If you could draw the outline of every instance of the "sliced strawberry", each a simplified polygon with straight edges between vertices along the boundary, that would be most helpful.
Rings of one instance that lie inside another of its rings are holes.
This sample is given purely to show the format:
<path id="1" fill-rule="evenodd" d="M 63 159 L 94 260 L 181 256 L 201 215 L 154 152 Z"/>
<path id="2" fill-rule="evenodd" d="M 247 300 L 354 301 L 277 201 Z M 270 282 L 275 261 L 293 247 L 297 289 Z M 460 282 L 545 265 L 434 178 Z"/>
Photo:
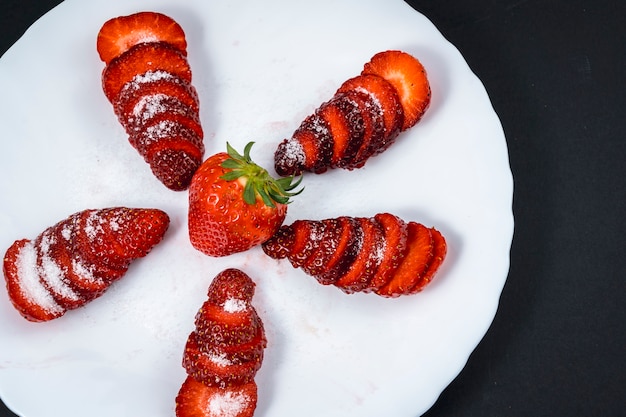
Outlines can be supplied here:
<path id="1" fill-rule="evenodd" d="M 426 72 L 422 64 L 414 57 L 404 52 L 392 50 L 381 52 L 373 56 L 371 60 L 365 64 L 362 74 L 374 74 L 383 78 L 393 85 L 396 90 L 401 101 L 404 115 L 404 119 L 402 127 L 403 131 L 413 126 L 420 120 L 430 103 L 431 95 L 431 91 Z"/>
<path id="2" fill-rule="evenodd" d="M 56 228 L 56 237 L 55 242 L 50 248 L 50 252 L 58 264 L 62 266 L 66 274 L 66 279 L 73 289 L 81 294 L 86 301 L 93 299 L 99 296 L 109 287 L 111 280 L 104 280 L 95 276 L 93 267 L 84 263 L 80 258 L 69 252 L 73 250 L 73 241 L 75 234 L 74 228 L 78 215 L 72 215 L 58 224 Z"/>
<path id="3" fill-rule="evenodd" d="M 161 114 L 156 116 L 143 125 L 140 129 L 129 136 L 129 142 L 142 156 L 150 158 L 150 150 L 153 145 L 163 139 L 180 138 L 184 138 L 193 144 L 199 151 L 201 155 L 204 155 L 205 148 L 204 146 L 202 129 L 198 121 L 193 118 L 180 114 L 175 113 L 171 114 Z"/>
<path id="4" fill-rule="evenodd" d="M 188 189 L 194 174 L 201 164 L 203 160 L 195 154 L 200 153 L 196 148 L 192 148 L 187 141 L 179 141 L 178 143 L 189 149 L 174 149 L 170 147 L 161 150 L 155 153 L 153 157 L 148 161 L 152 172 L 155 177 L 169 189 L 175 191 L 182 191 Z"/>
<path id="5" fill-rule="evenodd" d="M 177 49 L 169 44 L 164 42 L 152 42 L 150 43 L 141 43 L 132 47 L 121 55 L 113 59 L 105 68 L 102 74 L 102 80 L 103 90 L 107 98 L 111 103 L 115 102 L 124 85 L 133 80 L 136 75 L 140 74 L 144 74 L 151 70 L 152 72 L 163 71 L 176 75 L 186 82 L 191 84 L 191 70 L 188 62 L 186 56 Z"/>
<path id="6" fill-rule="evenodd" d="M 60 306 L 67 310 L 73 309 L 83 306 L 86 300 L 82 293 L 75 290 L 68 278 L 68 269 L 72 268 L 69 262 L 60 261 L 57 255 L 58 247 L 56 229 L 63 226 L 58 224 L 47 229 L 38 236 L 34 244 L 37 255 L 37 271 L 42 284 Z"/>
<path id="7" fill-rule="evenodd" d="M 314 140 L 313 134 L 308 134 L 307 143 L 307 148 L 298 140 L 293 137 L 284 139 L 278 146 L 274 155 L 274 168 L 277 174 L 281 176 L 300 175 L 303 171 L 308 152 L 309 158 L 310 160 L 312 158 L 316 151 L 313 140 Z"/>
<path id="8" fill-rule="evenodd" d="M 325 266 L 325 270 L 316 275 L 316 279 L 323 284 L 334 284 L 339 278 L 344 276 L 356 258 L 361 249 L 363 230 L 359 221 L 351 217 L 343 216 L 337 219 L 340 225 L 338 226 L 340 238 L 336 245 L 336 249 L 332 257 L 327 260 Z"/>
<path id="9" fill-rule="evenodd" d="M 380 153 L 387 149 L 395 140 L 400 132 L 404 120 L 402 104 L 395 89 L 390 83 L 380 76 L 369 74 L 367 75 L 360 75 L 352 78 L 343 83 L 338 91 L 343 92 L 349 90 L 353 90 L 367 94 L 372 98 L 376 105 L 381 110 L 384 123 L 384 134 L 370 144 L 372 156 Z"/>
<path id="10" fill-rule="evenodd" d="M 130 136 L 143 130 L 144 126 L 152 124 L 154 119 L 160 116 L 166 116 L 181 115 L 189 118 L 200 124 L 198 112 L 189 106 L 172 96 L 158 92 L 152 95 L 147 95 L 139 97 L 137 102 L 123 124 Z"/>
<path id="11" fill-rule="evenodd" d="M 433 255 L 425 270 L 422 274 L 420 279 L 416 283 L 410 290 L 411 293 L 415 293 L 420 291 L 431 282 L 435 274 L 445 258 L 447 251 L 447 246 L 444 236 L 437 230 L 431 227 L 430 231 L 433 239 Z"/>
<path id="12" fill-rule="evenodd" d="M 120 122 L 126 129 L 129 134 L 133 132 L 133 127 L 137 124 L 136 120 L 140 118 L 145 109 L 147 98 L 163 96 L 170 97 L 184 104 L 196 115 L 199 113 L 199 100 L 197 92 L 193 86 L 176 75 L 168 73 L 164 71 L 149 71 L 144 74 L 136 75 L 132 80 L 125 84 L 117 97 L 114 101 L 114 110 Z"/>
<path id="13" fill-rule="evenodd" d="M 361 106 L 359 105 L 361 99 L 358 93 L 353 91 L 341 92 L 336 93 L 332 101 L 342 113 L 344 119 L 349 132 L 348 142 L 344 145 L 335 145 L 343 148 L 342 155 L 338 155 L 338 159 L 335 163 L 337 167 L 346 168 L 350 166 L 361 146 L 365 138 L 365 122 L 361 113 Z"/>
<path id="14" fill-rule="evenodd" d="M 193 331 L 189 336 L 186 344 L 182 363 L 188 374 L 198 381 L 210 386 L 229 387 L 240 385 L 253 381 L 254 377 L 261 366 L 262 354 L 253 360 L 236 363 L 226 354 L 217 350 L 207 352 L 200 349 L 201 338 Z"/>
<path id="15" fill-rule="evenodd" d="M 208 302 L 225 308 L 231 312 L 245 309 L 251 307 L 249 304 L 254 296 L 255 288 L 255 284 L 249 276 L 239 269 L 233 268 L 229 268 L 222 271 L 214 277 L 207 291 Z"/>
<path id="16" fill-rule="evenodd" d="M 206 343 L 210 345 L 224 346 L 248 342 L 256 335 L 257 327 L 261 325 L 258 316 L 248 309 L 233 312 L 227 311 L 222 307 L 207 301 L 202 306 L 198 312 L 195 319 L 196 330 L 198 337 L 202 339 L 202 343 Z"/>
<path id="17" fill-rule="evenodd" d="M 328 168 L 333 154 L 333 137 L 328 125 L 322 117 L 317 112 L 306 118 L 294 134 L 294 137 L 300 140 L 300 133 L 304 131 L 310 133 L 314 139 L 315 153 L 312 157 L 306 152 L 307 158 L 305 164 L 307 170 L 317 173 L 325 172 Z"/>
<path id="18" fill-rule="evenodd" d="M 431 230 L 419 223 L 409 222 L 408 227 L 407 245 L 408 249 L 405 257 L 396 270 L 390 281 L 374 292 L 385 297 L 396 297 L 403 295 L 410 294 L 412 289 L 420 279 L 433 255 L 433 240 Z"/>
<path id="19" fill-rule="evenodd" d="M 291 225 L 294 236 L 294 244 L 292 247 L 292 251 L 288 258 L 291 263 L 294 267 L 300 267 L 305 264 L 311 255 L 319 246 L 324 235 L 325 224 L 320 221 L 296 221 Z"/>
<path id="20" fill-rule="evenodd" d="M 92 263 L 106 266 L 112 269 L 122 269 L 128 267 L 131 261 L 144 256 L 157 244 L 161 241 L 169 225 L 169 218 L 165 212 L 157 209 L 134 209 L 123 207 L 115 207 L 97 210 L 86 210 L 82 212 L 78 223 L 78 227 L 80 248 L 83 252 L 84 258 Z"/>
<path id="21" fill-rule="evenodd" d="M 288 257 L 293 252 L 295 243 L 295 234 L 292 227 L 288 225 L 282 225 L 272 237 L 262 244 L 262 249 L 266 255 L 274 259 L 283 259 Z"/>
<path id="22" fill-rule="evenodd" d="M 394 215 L 387 213 L 380 213 L 373 216 L 383 230 L 385 245 L 380 265 L 376 273 L 369 286 L 370 290 L 375 290 L 381 287 L 390 280 L 407 252 L 407 238 L 408 232 L 406 222 Z"/>
<path id="23" fill-rule="evenodd" d="M 48 321 L 61 316 L 67 311 L 57 303 L 41 282 L 37 270 L 37 254 L 34 244 L 30 240 L 25 239 L 15 241 L 7 250 L 3 259 L 3 269 L 8 295 L 13 305 L 20 314 L 29 321 L 38 322 Z"/>
<path id="24" fill-rule="evenodd" d="M 211 354 L 224 355 L 224 357 L 236 364 L 240 364 L 245 362 L 254 361 L 258 362 L 262 361 L 267 343 L 263 326 L 257 326 L 257 330 L 254 337 L 247 342 L 237 344 L 216 346 L 200 342 L 199 345 L 199 350 L 204 353 Z"/>
<path id="25" fill-rule="evenodd" d="M 308 274 L 315 277 L 327 271 L 329 261 L 337 251 L 338 246 L 341 239 L 342 238 L 340 226 L 341 224 L 339 220 L 335 219 L 322 220 L 323 226 L 323 235 L 319 241 L 319 244 L 303 264 L 302 269 Z"/>
<path id="26" fill-rule="evenodd" d="M 164 42 L 168 43 L 185 54 L 187 45 L 184 32 L 180 25 L 171 18 L 160 13 L 146 11 L 124 16 L 115 17 L 104 23 L 97 36 L 97 50 L 101 60 L 108 64 L 111 60 L 125 52 L 136 44 L 148 42 Z"/>
<path id="27" fill-rule="evenodd" d="M 191 377 L 187 377 L 180 389 L 176 397 L 176 402 L 175 411 L 176 417 L 252 417 L 256 408 L 258 395 L 257 392 L 257 384 L 253 381 L 236 387 L 224 388 L 209 386 L 197 381 Z"/>
<path id="28" fill-rule="evenodd" d="M 369 94 L 356 90 L 345 91 L 350 99 L 359 109 L 363 123 L 363 132 L 362 141 L 356 154 L 348 160 L 347 158 L 342 161 L 342 167 L 349 169 L 356 169 L 361 168 L 372 155 L 376 152 L 377 144 L 385 142 L 385 129 L 382 110 L 373 98 Z"/>
<path id="29" fill-rule="evenodd" d="M 368 289 L 370 283 L 382 259 L 381 254 L 384 247 L 384 237 L 383 232 L 379 225 L 370 218 L 358 218 L 362 231 L 362 240 L 361 249 L 346 274 L 336 281 L 335 285 L 347 293 L 359 292 Z"/>
<path id="30" fill-rule="evenodd" d="M 147 136 L 140 138 L 143 146 L 142 153 L 146 162 L 151 163 L 158 153 L 165 151 L 183 151 L 191 158 L 197 161 L 202 162 L 204 146 L 199 138 L 192 130 L 186 129 L 183 126 L 179 125 L 166 132 L 160 132 L 160 137 L 156 140 L 146 140 Z M 175 164 L 170 168 L 175 169 Z"/>
<path id="31" fill-rule="evenodd" d="M 323 119 L 325 127 L 327 126 L 329 133 L 332 138 L 332 154 L 330 157 L 328 162 L 331 167 L 337 167 L 339 162 L 343 157 L 348 147 L 351 136 L 350 135 L 350 127 L 343 112 L 338 105 L 337 100 L 331 100 L 323 104 L 317 111 L 318 115 Z"/>

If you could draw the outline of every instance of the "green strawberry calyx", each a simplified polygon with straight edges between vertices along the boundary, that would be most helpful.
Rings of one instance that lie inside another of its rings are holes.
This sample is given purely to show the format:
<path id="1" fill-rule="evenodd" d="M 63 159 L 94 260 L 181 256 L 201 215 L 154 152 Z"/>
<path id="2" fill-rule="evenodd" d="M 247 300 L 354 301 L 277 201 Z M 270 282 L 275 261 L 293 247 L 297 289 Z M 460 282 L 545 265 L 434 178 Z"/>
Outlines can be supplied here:
<path id="1" fill-rule="evenodd" d="M 301 193 L 304 188 L 294 191 L 302 182 L 302 175 L 297 179 L 293 176 L 285 177 L 277 179 L 273 178 L 266 169 L 253 162 L 250 156 L 250 151 L 255 142 L 250 142 L 245 146 L 243 156 L 237 151 L 227 142 L 226 145 L 229 158 L 222 162 L 221 167 L 229 170 L 221 178 L 227 181 L 241 180 L 245 181 L 243 196 L 244 201 L 251 205 L 255 204 L 259 195 L 264 204 L 272 208 L 275 207 L 275 203 L 284 204 L 290 204 L 290 198 Z"/>

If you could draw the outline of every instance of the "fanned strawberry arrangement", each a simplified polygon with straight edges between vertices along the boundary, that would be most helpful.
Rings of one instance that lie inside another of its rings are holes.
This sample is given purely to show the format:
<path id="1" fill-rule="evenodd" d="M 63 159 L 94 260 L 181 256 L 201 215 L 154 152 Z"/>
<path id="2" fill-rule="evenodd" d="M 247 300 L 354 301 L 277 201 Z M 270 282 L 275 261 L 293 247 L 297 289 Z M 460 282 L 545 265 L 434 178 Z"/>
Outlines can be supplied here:
<path id="1" fill-rule="evenodd" d="M 439 231 L 416 222 L 406 222 L 394 215 L 387 213 L 380 213 L 371 218 L 355 217 L 343 217 L 321 220 L 298 220 L 287 226 L 282 226 L 276 234 L 262 245 L 264 252 L 273 259 L 288 259 L 295 268 L 299 268 L 325 285 L 334 285 L 347 293 L 360 292 L 372 292 L 385 297 L 395 297 L 417 293 L 429 283 L 445 257 L 447 248 L 445 240 Z"/>
<path id="2" fill-rule="evenodd" d="M 381 153 L 394 143 L 399 134 L 413 126 L 420 120 L 430 103 L 431 92 L 425 69 L 417 59 L 403 51 L 384 51 L 373 56 L 359 75 L 344 82 L 329 101 L 325 102 L 303 121 L 290 138 L 282 140 L 275 152 L 275 170 L 280 175 L 298 175 L 303 171 L 322 173 L 331 168 L 357 169 L 362 167 L 369 158 Z"/>
<path id="3" fill-rule="evenodd" d="M 6 253 L 3 262 L 3 269 L 9 297 L 14 306 L 27 320 L 37 322 L 52 320 L 63 315 L 66 311 L 78 308 L 102 294 L 114 282 L 124 276 L 133 260 L 146 256 L 162 239 L 169 226 L 169 216 L 159 209 L 144 209 L 120 207 L 94 209 L 78 212 L 46 229 L 34 240 L 23 239 L 15 241 Z"/>
<path id="4" fill-rule="evenodd" d="M 97 51 L 105 66 L 102 75 L 102 88 L 132 144 L 149 165 L 155 176 L 170 190 L 189 190 L 188 232 L 193 247 L 209 256 L 226 256 L 260 245 L 266 255 L 277 260 L 285 259 L 324 285 L 334 285 L 347 293 L 370 292 L 389 298 L 418 293 L 432 280 L 447 254 L 447 242 L 439 231 L 385 212 L 368 218 L 344 216 L 322 220 L 297 220 L 290 225 L 283 225 L 290 199 L 302 191 L 297 191 L 303 171 L 322 173 L 332 168 L 360 169 L 368 159 L 385 151 L 402 132 L 417 124 L 430 104 L 430 86 L 422 63 L 403 51 L 384 51 L 373 56 L 359 75 L 344 82 L 330 99 L 304 120 L 291 137 L 280 142 L 274 155 L 275 169 L 282 178 L 276 179 L 250 159 L 251 141 L 241 155 L 227 143 L 227 150 L 203 160 L 204 150 L 198 95 L 192 84 L 185 35 L 180 25 L 168 16 L 153 12 L 141 12 L 108 20 L 97 35 Z M 162 210 L 117 207 L 80 211 L 44 230 L 35 240 L 17 239 L 4 255 L 3 269 L 9 296 L 16 309 L 29 321 L 49 321 L 103 294 L 110 285 L 125 274 L 133 260 L 146 256 L 163 238 L 171 220 Z M 261 319 L 251 303 L 256 286 L 247 274 L 232 267 L 216 275 L 209 287 L 206 301 L 195 316 L 195 328 L 188 337 L 181 362 L 187 374 L 176 398 L 176 417 L 253 417 L 257 402 L 256 372 L 260 369 L 267 341 Z"/>
<path id="5" fill-rule="evenodd" d="M 257 401 L 257 386 L 254 378 L 262 363 L 266 341 L 263 323 L 251 302 L 255 291 L 255 285 L 248 275 L 237 269 L 231 268 L 223 271 L 214 278 L 209 287 L 207 299 L 198 312 L 195 319 L 195 329 L 188 337 L 182 363 L 188 374 L 180 389 L 176 399 L 176 417 L 218 417 L 222 416 L 239 417 L 251 417 L 254 413 Z"/>
<path id="6" fill-rule="evenodd" d="M 197 93 L 191 82 L 192 74 L 187 57 L 187 45 L 184 32 L 180 25 L 168 16 L 153 12 L 141 12 L 126 16 L 122 16 L 111 19 L 102 25 L 97 38 L 97 51 L 105 66 L 102 75 L 102 85 L 105 95 L 113 106 L 114 111 L 129 137 L 129 141 L 149 165 L 154 175 L 169 189 L 180 191 L 188 188 L 192 176 L 203 160 L 204 154 L 203 132 L 199 115 L 199 101 Z"/>

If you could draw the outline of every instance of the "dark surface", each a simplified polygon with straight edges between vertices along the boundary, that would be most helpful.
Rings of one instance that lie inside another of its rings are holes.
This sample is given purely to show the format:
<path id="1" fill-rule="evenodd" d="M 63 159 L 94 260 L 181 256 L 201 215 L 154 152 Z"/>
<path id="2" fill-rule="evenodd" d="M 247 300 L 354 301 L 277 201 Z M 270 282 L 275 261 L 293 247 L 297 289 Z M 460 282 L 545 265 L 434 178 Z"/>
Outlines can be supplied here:
<path id="1" fill-rule="evenodd" d="M 457 416 L 626 416 L 626 308 L 623 275 L 626 264 L 622 251 L 626 246 L 626 168 L 626 87 L 626 2 L 619 0 L 490 1 L 486 0 L 415 0 L 408 3 L 432 20 L 445 37 L 456 46 L 485 85 L 505 131 L 515 186 L 514 198 L 515 232 L 511 253 L 511 269 L 494 323 L 469 360 L 465 368 L 445 391 L 426 417 Z M 13 44 L 33 22 L 59 1 L 2 0 L 0 11 L 0 54 Z M 13 416 L 6 410 L 0 410 L 0 417 Z"/>

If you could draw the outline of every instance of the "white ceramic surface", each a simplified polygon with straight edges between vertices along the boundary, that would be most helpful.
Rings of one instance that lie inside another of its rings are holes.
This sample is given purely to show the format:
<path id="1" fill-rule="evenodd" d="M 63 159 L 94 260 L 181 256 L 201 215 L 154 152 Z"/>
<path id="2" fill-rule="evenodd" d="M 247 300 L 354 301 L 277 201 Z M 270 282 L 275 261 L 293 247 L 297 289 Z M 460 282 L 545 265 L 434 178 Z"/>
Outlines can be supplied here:
<path id="1" fill-rule="evenodd" d="M 414 417 L 426 411 L 460 370 L 492 322 L 508 271 L 513 228 L 511 175 L 503 130 L 482 85 L 459 54 L 427 19 L 399 0 L 295 1 L 117 0 L 67 0 L 38 20 L 0 60 L 0 108 L 3 142 L 0 163 L 0 249 L 3 253 L 15 239 L 36 237 L 42 230 L 78 210 L 116 205 L 158 207 L 168 212 L 173 222 L 163 242 L 145 258 L 135 262 L 126 276 L 97 300 L 52 322 L 33 324 L 22 319 L 11 306 L 5 291 L 0 291 L 0 397 L 22 417 L 173 416 L 174 397 L 186 374 L 180 364 L 184 344 L 212 277 L 226 267 L 240 267 L 258 283 L 254 303 L 265 323 L 269 343 L 262 369 L 258 372 L 259 400 L 256 416 L 347 417 Z M 174 17 L 186 30 L 189 58 L 200 97 L 207 155 L 224 150 L 227 140 L 240 149 L 250 140 L 256 141 L 252 157 L 271 168 L 275 146 L 348 78 L 359 73 L 363 64 L 378 51 L 400 48 L 418 57 L 427 68 L 433 91 L 432 105 L 421 122 L 400 137 L 392 147 L 357 171 L 337 171 L 305 177 L 305 190 L 289 208 L 287 224 L 296 219 L 373 215 L 384 210 L 440 229 L 447 238 L 450 252 L 434 283 L 417 296 L 386 300 L 370 294 L 347 295 L 333 287 L 325 287 L 288 264 L 267 258 L 260 248 L 221 259 L 211 259 L 194 250 L 188 242 L 186 216 L 187 193 L 169 191 L 157 181 L 127 140 L 100 88 L 101 63 L 95 49 L 95 36 L 105 19 L 142 10 L 161 11 Z"/>

